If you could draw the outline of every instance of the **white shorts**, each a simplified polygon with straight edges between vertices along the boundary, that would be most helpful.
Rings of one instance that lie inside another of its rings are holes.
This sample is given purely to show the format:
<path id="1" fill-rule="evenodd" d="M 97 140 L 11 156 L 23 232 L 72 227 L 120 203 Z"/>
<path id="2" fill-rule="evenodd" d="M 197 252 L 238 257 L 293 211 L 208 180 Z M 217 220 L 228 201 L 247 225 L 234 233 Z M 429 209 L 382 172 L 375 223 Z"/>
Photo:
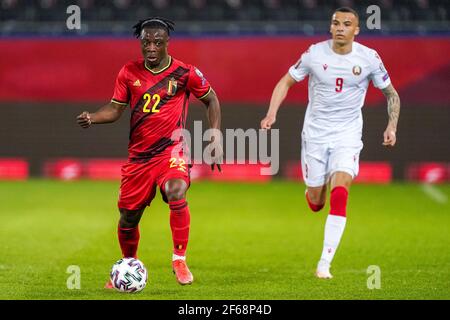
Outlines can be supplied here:
<path id="1" fill-rule="evenodd" d="M 338 171 L 348 173 L 354 178 L 358 175 L 359 167 L 359 154 L 363 147 L 363 144 L 361 140 L 340 141 L 327 143 L 315 143 L 308 141 L 302 140 L 301 156 L 302 172 L 305 183 L 308 187 L 319 187 L 325 185 L 328 181 L 332 174 Z"/>

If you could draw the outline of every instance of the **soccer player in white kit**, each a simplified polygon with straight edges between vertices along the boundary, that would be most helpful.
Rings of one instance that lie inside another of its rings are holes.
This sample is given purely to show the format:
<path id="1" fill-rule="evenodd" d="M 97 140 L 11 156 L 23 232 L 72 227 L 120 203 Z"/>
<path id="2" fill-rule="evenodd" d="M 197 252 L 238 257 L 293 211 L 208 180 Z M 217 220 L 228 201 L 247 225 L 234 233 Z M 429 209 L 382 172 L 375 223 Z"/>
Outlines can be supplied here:
<path id="1" fill-rule="evenodd" d="M 261 129 L 270 129 L 276 120 L 276 115 L 291 86 L 309 76 L 308 89 L 309 103 L 306 111 L 302 133 L 302 145 L 301 158 L 303 177 L 307 187 L 306 200 L 311 210 L 317 212 L 324 207 L 328 182 L 330 189 L 330 210 L 325 227 L 323 251 L 316 270 L 316 277 L 326 279 L 332 278 L 330 267 L 344 230 L 346 222 L 346 209 L 349 189 L 352 181 L 358 174 L 360 152 L 363 148 L 362 137 L 362 108 L 368 86 L 370 81 L 383 92 L 387 99 L 388 109 L 388 124 L 384 134 L 383 145 L 393 147 L 396 142 L 396 132 L 400 109 L 400 99 L 377 52 L 354 41 L 354 37 L 359 33 L 359 17 L 353 9 L 345 7 L 336 10 L 332 17 L 330 29 L 332 39 L 312 45 L 303 53 L 298 61 L 278 83 L 273 92 L 267 116 L 261 121 Z"/>

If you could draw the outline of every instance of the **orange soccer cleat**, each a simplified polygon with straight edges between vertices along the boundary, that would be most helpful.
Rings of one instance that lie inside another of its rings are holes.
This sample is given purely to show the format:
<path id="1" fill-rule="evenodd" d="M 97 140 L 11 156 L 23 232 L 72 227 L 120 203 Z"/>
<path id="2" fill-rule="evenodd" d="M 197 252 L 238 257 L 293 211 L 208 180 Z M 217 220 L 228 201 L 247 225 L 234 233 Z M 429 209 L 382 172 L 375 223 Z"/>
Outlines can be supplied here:
<path id="1" fill-rule="evenodd" d="M 176 276 L 178 282 L 182 285 L 187 285 L 192 283 L 193 281 L 193 276 L 188 267 L 185 261 L 181 259 L 177 259 L 172 262 L 173 271 Z"/>
<path id="2" fill-rule="evenodd" d="M 105 284 L 104 288 L 107 289 L 114 289 L 113 285 L 111 281 L 112 280 L 107 280 L 109 281 Z"/>

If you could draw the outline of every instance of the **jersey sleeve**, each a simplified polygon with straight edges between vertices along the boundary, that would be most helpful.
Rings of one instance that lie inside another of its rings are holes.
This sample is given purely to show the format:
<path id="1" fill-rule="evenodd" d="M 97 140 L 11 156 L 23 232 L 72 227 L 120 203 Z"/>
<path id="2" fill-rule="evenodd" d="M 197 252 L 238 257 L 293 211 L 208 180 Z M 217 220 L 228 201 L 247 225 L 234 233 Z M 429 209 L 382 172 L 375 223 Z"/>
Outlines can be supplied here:
<path id="1" fill-rule="evenodd" d="M 311 55 L 310 50 L 311 52 L 311 46 L 309 49 L 302 54 L 299 60 L 295 64 L 290 67 L 289 72 L 290 76 L 298 82 L 303 80 L 304 78 L 310 74 L 311 70 L 310 65 Z"/>
<path id="2" fill-rule="evenodd" d="M 130 92 L 127 83 L 126 74 L 126 70 L 125 65 L 119 72 L 115 82 L 115 86 L 113 96 L 111 100 L 113 102 L 123 105 L 128 105 L 128 104 L 130 100 Z"/>
<path id="3" fill-rule="evenodd" d="M 196 67 L 192 66 L 191 65 L 189 73 L 189 77 L 187 85 L 188 90 L 192 92 L 195 97 L 199 99 L 202 99 L 208 96 L 212 89 L 209 83 L 202 73 Z"/>
<path id="4" fill-rule="evenodd" d="M 376 88 L 383 89 L 390 85 L 391 81 L 388 73 L 384 66 L 384 65 L 380 57 L 376 51 L 372 51 L 373 57 L 371 57 L 372 65 L 372 71 L 370 75 L 371 81 L 372 79 L 373 84 Z"/>

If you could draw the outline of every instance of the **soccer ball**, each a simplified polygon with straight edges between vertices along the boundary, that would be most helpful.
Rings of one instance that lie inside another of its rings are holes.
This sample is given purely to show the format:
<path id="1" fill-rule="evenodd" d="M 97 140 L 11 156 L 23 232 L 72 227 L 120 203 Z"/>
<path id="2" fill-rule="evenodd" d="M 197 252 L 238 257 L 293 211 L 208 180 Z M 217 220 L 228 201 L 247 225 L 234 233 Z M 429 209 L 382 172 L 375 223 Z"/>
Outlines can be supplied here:
<path id="1" fill-rule="evenodd" d="M 147 271 L 144 265 L 140 260 L 133 258 L 122 258 L 113 265 L 110 273 L 110 277 L 113 287 L 119 291 L 124 292 L 138 292 L 144 289 L 146 285 L 148 277 Z"/>

